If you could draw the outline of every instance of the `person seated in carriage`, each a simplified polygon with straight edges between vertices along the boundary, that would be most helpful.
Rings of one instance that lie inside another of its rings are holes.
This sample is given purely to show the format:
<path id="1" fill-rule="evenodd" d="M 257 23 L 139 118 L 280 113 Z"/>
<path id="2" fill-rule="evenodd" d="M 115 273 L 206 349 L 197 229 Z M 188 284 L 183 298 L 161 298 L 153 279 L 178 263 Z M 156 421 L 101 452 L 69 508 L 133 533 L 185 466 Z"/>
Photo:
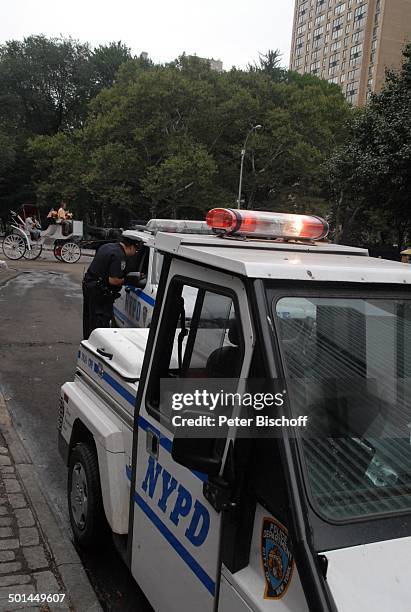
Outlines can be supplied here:
<path id="1" fill-rule="evenodd" d="M 30 234 L 30 238 L 35 241 L 39 240 L 41 236 L 41 226 L 39 222 L 34 214 L 33 214 L 25 219 L 25 227 L 26 231 Z"/>
<path id="2" fill-rule="evenodd" d="M 66 210 L 67 206 L 65 201 L 61 199 L 60 206 L 58 212 L 58 216 L 57 223 L 60 223 L 62 226 L 62 232 L 63 236 L 69 236 L 72 232 L 72 224 L 71 222 L 72 218 L 72 214 Z"/>

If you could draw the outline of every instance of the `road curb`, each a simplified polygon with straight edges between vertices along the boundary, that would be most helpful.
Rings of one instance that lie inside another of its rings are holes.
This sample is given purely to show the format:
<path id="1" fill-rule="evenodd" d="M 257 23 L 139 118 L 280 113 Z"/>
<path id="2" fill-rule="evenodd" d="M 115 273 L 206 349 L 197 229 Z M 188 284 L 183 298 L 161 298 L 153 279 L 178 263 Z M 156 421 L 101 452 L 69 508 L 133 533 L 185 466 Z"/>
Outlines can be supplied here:
<path id="1" fill-rule="evenodd" d="M 11 280 L 15 278 L 21 274 L 21 272 L 14 269 L 6 268 L 4 271 L 1 267 L 0 272 L 0 286 L 2 286 L 6 284 Z"/>
<path id="2" fill-rule="evenodd" d="M 61 528 L 47 497 L 43 492 L 40 480 L 26 450 L 15 429 L 7 406 L 7 402 L 0 389 L 0 428 L 8 447 L 18 473 L 23 483 L 27 497 L 36 513 L 39 525 L 53 557 L 56 566 L 64 583 L 68 597 L 72 604 L 75 612 L 101 612 L 102 610 L 95 593 L 88 579 L 80 559 L 69 537 Z"/>

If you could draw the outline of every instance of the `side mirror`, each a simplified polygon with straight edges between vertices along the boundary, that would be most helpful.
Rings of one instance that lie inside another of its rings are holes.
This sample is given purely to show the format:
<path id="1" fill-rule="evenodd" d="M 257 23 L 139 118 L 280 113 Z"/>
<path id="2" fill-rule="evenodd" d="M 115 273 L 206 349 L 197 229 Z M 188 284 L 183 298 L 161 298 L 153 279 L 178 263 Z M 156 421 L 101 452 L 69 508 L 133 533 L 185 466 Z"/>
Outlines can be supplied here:
<path id="1" fill-rule="evenodd" d="M 181 438 L 177 437 L 173 439 L 172 452 L 172 458 L 178 463 L 190 469 L 212 476 L 217 476 L 221 468 L 225 440 L 221 439 L 200 438 Z"/>
<path id="2" fill-rule="evenodd" d="M 147 278 L 143 273 L 139 272 L 131 272 L 126 276 L 125 280 L 125 284 L 130 285 L 136 288 L 144 288 L 147 282 Z"/>

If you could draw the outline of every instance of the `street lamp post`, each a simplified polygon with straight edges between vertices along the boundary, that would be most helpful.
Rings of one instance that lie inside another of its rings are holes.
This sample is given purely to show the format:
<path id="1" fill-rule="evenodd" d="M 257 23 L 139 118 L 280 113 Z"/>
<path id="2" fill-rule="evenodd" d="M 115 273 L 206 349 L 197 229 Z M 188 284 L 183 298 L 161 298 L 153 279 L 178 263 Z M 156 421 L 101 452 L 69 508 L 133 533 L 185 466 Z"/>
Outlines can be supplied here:
<path id="1" fill-rule="evenodd" d="M 239 185 L 237 205 L 237 209 L 241 209 L 241 199 L 242 181 L 243 171 L 244 159 L 246 151 L 246 147 L 247 143 L 249 137 L 253 132 L 262 128 L 262 126 L 258 124 L 252 127 L 247 134 L 241 153 L 241 163 L 240 170 Z"/>

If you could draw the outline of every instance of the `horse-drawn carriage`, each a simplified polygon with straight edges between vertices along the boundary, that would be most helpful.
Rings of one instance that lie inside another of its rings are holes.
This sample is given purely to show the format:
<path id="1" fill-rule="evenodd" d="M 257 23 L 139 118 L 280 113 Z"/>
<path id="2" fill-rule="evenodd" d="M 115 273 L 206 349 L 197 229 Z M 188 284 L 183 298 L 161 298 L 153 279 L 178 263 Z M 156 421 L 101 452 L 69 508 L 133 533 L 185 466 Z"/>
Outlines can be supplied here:
<path id="1" fill-rule="evenodd" d="M 57 259 L 66 263 L 75 263 L 81 258 L 81 251 L 80 242 L 83 237 L 83 222 L 76 220 L 61 220 L 57 219 L 44 230 L 35 230 L 34 220 L 39 218 L 38 210 L 35 206 L 24 205 L 19 212 L 11 211 L 11 220 L 10 229 L 3 241 L 3 252 L 8 259 L 15 260 L 23 258 L 34 260 L 39 257 L 43 249 L 53 250 L 54 255 Z"/>

